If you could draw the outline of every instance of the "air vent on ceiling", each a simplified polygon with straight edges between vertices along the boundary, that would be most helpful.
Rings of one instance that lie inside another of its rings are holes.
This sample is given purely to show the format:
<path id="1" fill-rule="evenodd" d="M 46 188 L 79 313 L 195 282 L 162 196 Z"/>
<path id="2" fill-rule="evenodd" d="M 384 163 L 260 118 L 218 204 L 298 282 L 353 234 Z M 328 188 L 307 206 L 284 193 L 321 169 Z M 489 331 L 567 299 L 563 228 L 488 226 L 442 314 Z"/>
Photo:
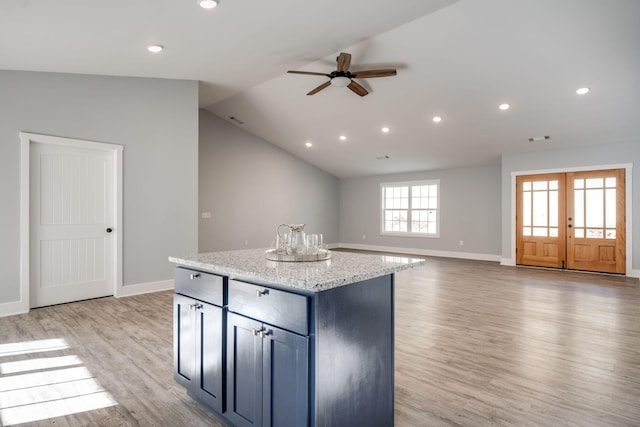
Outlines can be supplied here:
<path id="1" fill-rule="evenodd" d="M 385 156 L 379 156 L 375 158 L 378 160 L 385 160 L 391 158 L 387 155 L 383 155 Z"/>
<path id="2" fill-rule="evenodd" d="M 546 140 L 550 140 L 550 136 L 540 136 L 538 137 L 532 137 L 528 138 L 528 141 L 531 142 L 537 142 Z"/>
<path id="3" fill-rule="evenodd" d="M 230 116 L 229 119 L 234 122 L 238 124 L 242 125 L 245 123 L 234 116 Z"/>

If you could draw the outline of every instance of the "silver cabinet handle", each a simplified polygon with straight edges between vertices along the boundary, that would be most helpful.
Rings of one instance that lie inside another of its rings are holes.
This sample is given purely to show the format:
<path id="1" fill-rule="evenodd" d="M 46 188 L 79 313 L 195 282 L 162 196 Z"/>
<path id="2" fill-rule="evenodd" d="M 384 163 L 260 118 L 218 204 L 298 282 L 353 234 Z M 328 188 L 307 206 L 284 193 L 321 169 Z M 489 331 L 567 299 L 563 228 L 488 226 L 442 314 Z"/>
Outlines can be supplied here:
<path id="1" fill-rule="evenodd" d="M 261 338 L 265 338 L 271 334 L 271 331 L 264 329 L 260 332 L 260 334 Z"/>
<path id="2" fill-rule="evenodd" d="M 262 289 L 264 290 L 257 290 L 256 293 L 257 297 L 261 297 L 268 294 L 270 292 L 266 289 Z"/>
<path id="3" fill-rule="evenodd" d="M 200 277 L 200 274 L 198 273 L 194 273 L 190 274 L 190 280 L 194 280 L 199 277 Z"/>
<path id="4" fill-rule="evenodd" d="M 189 310 L 197 310 L 202 308 L 203 307 L 202 304 L 198 303 L 193 303 L 195 304 L 189 304 Z"/>
<path id="5" fill-rule="evenodd" d="M 255 329 L 252 329 L 253 336 L 259 336 L 263 339 L 272 334 L 272 331 L 268 330 L 264 328 L 257 329 L 253 328 Z"/>

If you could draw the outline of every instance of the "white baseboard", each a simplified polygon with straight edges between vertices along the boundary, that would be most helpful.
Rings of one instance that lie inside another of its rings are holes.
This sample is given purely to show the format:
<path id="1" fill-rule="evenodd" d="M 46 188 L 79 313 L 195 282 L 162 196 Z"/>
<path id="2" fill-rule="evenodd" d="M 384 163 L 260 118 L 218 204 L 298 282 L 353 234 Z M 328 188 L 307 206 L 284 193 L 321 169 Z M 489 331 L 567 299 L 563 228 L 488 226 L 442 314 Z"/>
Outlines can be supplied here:
<path id="1" fill-rule="evenodd" d="M 627 276 L 630 277 L 636 278 L 640 278 L 640 270 L 635 269 L 631 269 L 627 272 Z"/>
<path id="2" fill-rule="evenodd" d="M 373 251 L 398 253 L 410 255 L 417 255 L 466 259 L 487 261 L 500 262 L 501 258 L 499 255 L 483 254 L 463 252 L 445 251 L 439 251 L 423 249 L 394 247 L 373 245 L 369 245 L 345 243 L 341 243 L 333 246 L 341 248 L 347 248 Z"/>
<path id="3" fill-rule="evenodd" d="M 115 297 L 123 297 L 155 292 L 174 289 L 174 280 L 168 280 L 123 286 L 116 289 Z"/>
<path id="4" fill-rule="evenodd" d="M 153 282 L 117 287 L 114 297 L 123 297 L 155 292 L 174 289 L 174 279 L 161 281 Z M 0 303 L 0 317 L 29 313 L 29 305 L 24 303 L 23 301 L 18 301 L 14 302 Z"/>
<path id="5" fill-rule="evenodd" d="M 0 317 L 2 317 L 20 314 L 28 313 L 29 309 L 28 304 L 26 304 L 22 301 L 18 301 L 14 302 L 0 303 Z"/>
<path id="6" fill-rule="evenodd" d="M 515 260 L 514 260 L 511 258 L 501 258 L 500 260 L 500 264 L 504 266 L 516 266 Z"/>

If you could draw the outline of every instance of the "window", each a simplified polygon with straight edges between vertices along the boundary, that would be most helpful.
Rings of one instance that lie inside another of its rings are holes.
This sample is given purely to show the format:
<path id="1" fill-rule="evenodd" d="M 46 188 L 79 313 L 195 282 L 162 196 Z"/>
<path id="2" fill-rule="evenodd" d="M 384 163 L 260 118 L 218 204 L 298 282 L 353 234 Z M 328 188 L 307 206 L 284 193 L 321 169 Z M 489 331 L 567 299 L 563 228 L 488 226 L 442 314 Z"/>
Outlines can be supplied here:
<path id="1" fill-rule="evenodd" d="M 395 183 L 381 183 L 381 234 L 405 236 L 439 237 L 439 217 L 438 213 L 439 203 L 439 180 L 417 182 Z"/>

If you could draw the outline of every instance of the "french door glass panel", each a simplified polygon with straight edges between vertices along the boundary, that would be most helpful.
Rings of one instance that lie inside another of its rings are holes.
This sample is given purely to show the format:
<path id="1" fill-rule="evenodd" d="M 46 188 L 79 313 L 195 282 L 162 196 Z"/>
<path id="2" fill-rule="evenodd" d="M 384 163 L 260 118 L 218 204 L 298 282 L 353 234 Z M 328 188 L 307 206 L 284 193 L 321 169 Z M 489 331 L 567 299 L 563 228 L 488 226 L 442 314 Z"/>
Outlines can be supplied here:
<path id="1" fill-rule="evenodd" d="M 524 236 L 549 237 L 558 237 L 558 180 L 541 181 L 524 182 L 522 198 L 523 204 L 523 225 L 522 232 Z"/>
<path id="2" fill-rule="evenodd" d="M 617 196 L 616 191 L 616 177 L 606 177 L 608 178 L 574 179 L 574 211 L 575 215 L 574 224 L 574 238 L 602 239 L 616 239 L 616 221 L 617 216 L 616 205 Z"/>

